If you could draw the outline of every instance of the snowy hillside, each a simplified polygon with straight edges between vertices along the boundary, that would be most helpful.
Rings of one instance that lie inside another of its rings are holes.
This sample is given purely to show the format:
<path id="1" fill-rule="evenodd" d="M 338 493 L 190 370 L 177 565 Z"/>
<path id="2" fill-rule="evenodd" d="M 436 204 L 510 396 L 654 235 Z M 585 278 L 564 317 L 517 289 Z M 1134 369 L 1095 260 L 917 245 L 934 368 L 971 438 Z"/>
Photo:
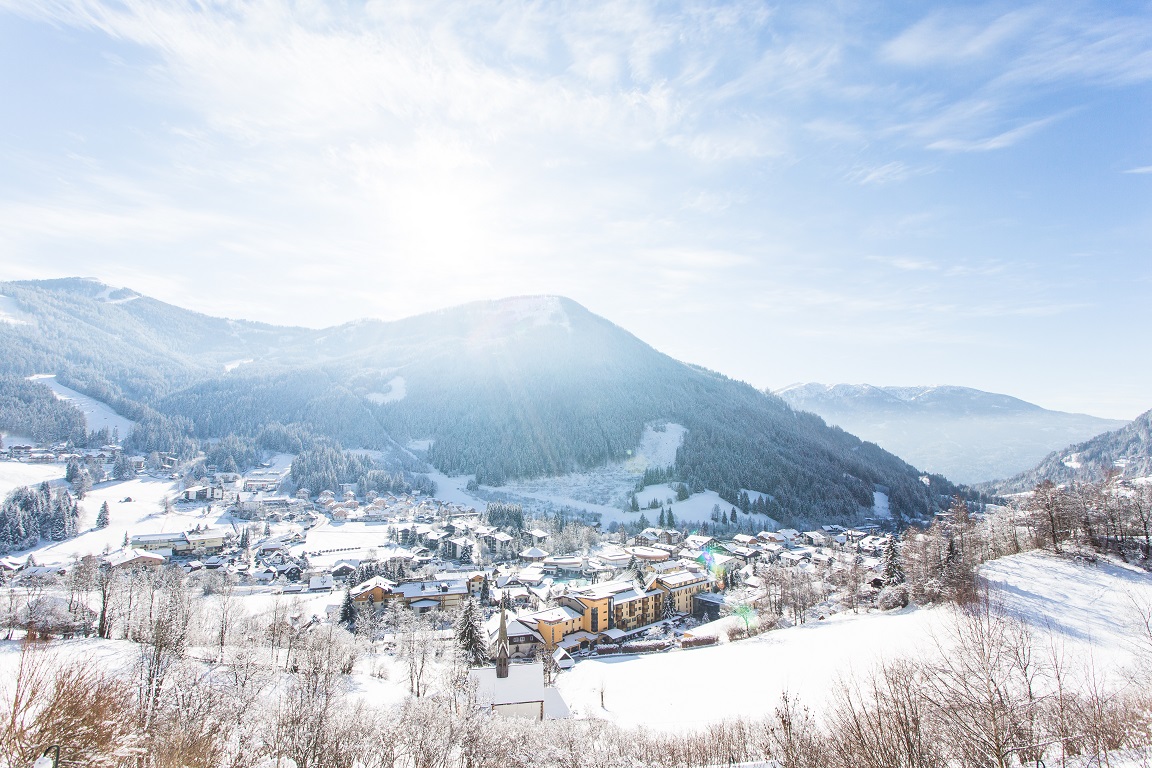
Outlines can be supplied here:
<path id="1" fill-rule="evenodd" d="M 699 727 L 726 719 L 763 717 L 769 715 L 785 690 L 799 695 L 803 703 L 819 711 L 840 679 L 860 679 L 881 661 L 899 658 L 927 659 L 937 652 L 937 642 L 947 644 L 950 608 L 938 607 L 863 615 L 839 614 L 820 621 L 718 646 L 655 655 L 584 660 L 560 678 L 559 687 L 576 716 L 608 719 L 621 724 L 670 731 Z M 982 572 L 989 582 L 994 600 L 1001 600 L 1009 613 L 1023 618 L 1041 643 L 1056 645 L 1076 668 L 1077 677 L 1086 673 L 1078 664 L 1094 661 L 1096 673 L 1111 682 L 1122 683 L 1136 659 L 1137 619 L 1135 603 L 1152 605 L 1152 575 L 1132 568 L 1104 563 L 1094 568 L 1036 551 L 987 563 Z"/>
<path id="2" fill-rule="evenodd" d="M 870 507 L 875 486 L 887 486 L 894 518 L 911 518 L 926 511 L 921 473 L 896 456 L 790 408 L 779 399 L 721 375 L 674 359 L 569 299 L 553 295 L 478 302 L 391 322 L 368 319 L 319 330 L 273 326 L 206 316 L 86 278 L 3 283 L 0 292 L 32 319 L 35 325 L 0 322 L 0 345 L 7 349 L 0 370 L 14 377 L 54 371 L 61 382 L 135 414 L 135 406 L 151 408 L 174 423 L 159 425 L 140 452 L 182 452 L 175 435 L 187 419 L 197 440 L 259 434 L 268 423 L 292 424 L 349 448 L 380 450 L 421 441 L 426 447 L 419 458 L 446 475 L 473 475 L 481 485 L 496 487 L 528 479 L 591 473 L 634 459 L 627 453 L 643 440 L 645 426 L 664 420 L 685 427 L 679 450 L 659 459 L 661 468 L 674 465 L 676 478 L 733 502 L 743 487 L 768 494 L 770 515 L 797 525 L 856 521 Z M 616 508 L 616 494 L 524 487 L 508 491 Z M 928 499 L 930 507 L 956 492 L 955 487 L 938 477 Z"/>
<path id="3" fill-rule="evenodd" d="M 87 430 L 91 432 L 107 428 L 110 434 L 116 429 L 121 438 L 126 438 L 135 426 L 134 422 L 120 415 L 105 403 L 83 394 L 60 383 L 55 374 L 39 374 L 30 377 L 33 381 L 50 387 L 59 399 L 72 403 L 84 413 L 87 423 Z"/>
<path id="4" fill-rule="evenodd" d="M 1062 446 L 1047 456 L 1035 466 L 1010 478 L 989 484 L 994 491 L 1010 493 L 1030 490 L 1045 479 L 1058 484 L 1100 481 L 1108 471 L 1118 471 L 1123 478 L 1132 479 L 1152 476 L 1152 411 L 1147 411 L 1123 427 L 1074 445 Z"/>

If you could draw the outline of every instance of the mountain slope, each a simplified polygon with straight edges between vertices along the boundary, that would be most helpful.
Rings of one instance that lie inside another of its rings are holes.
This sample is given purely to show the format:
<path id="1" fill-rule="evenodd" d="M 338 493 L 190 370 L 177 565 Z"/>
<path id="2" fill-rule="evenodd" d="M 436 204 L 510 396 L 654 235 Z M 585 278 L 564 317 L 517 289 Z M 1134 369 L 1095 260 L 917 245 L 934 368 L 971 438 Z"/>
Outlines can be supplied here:
<path id="1" fill-rule="evenodd" d="M 974 483 L 1006 477 L 1033 466 L 1052 450 L 1122 426 L 1128 422 L 1049 410 L 1010 396 L 955 386 L 919 387 L 877 387 L 869 385 L 827 385 L 811 383 L 784 388 L 776 393 L 795 408 L 816 413 L 829 422 L 870 440 L 925 469 L 942 474 L 957 482 Z"/>
<path id="2" fill-rule="evenodd" d="M 1060 485 L 1075 481 L 1099 481 L 1110 471 L 1118 471 L 1123 478 L 1152 477 L 1152 411 L 1148 411 L 1121 428 L 1050 453 L 1037 466 L 1007 479 L 986 484 L 987 489 L 1000 493 L 1012 493 L 1030 490 L 1042 481 L 1048 480 Z"/>
<path id="3" fill-rule="evenodd" d="M 876 488 L 886 490 L 894 513 L 909 517 L 931 511 L 956 488 L 940 479 L 921 482 L 920 473 L 900 459 L 750 386 L 669 358 L 618 327 L 569 300 L 556 297 L 526 297 L 473 304 L 394 322 L 368 320 L 316 331 L 210 318 L 141 297 L 112 305 L 108 291 L 82 280 L 80 285 L 48 283 L 0 285 L 35 322 L 37 333 L 57 340 L 15 373 L 71 371 L 89 375 L 169 416 L 186 419 L 197 437 L 256 434 L 269 422 L 296 423 L 355 447 L 383 448 L 416 440 L 427 446 L 427 460 L 446 473 L 475 473 L 482 483 L 497 485 L 510 478 L 558 474 L 622 459 L 638 445 L 646 424 L 671 421 L 689 429 L 676 458 L 676 474 L 697 489 L 709 488 L 732 500 L 743 487 L 770 494 L 774 516 L 794 520 L 851 520 L 871 506 Z M 226 370 L 228 362 L 252 361 Z"/>

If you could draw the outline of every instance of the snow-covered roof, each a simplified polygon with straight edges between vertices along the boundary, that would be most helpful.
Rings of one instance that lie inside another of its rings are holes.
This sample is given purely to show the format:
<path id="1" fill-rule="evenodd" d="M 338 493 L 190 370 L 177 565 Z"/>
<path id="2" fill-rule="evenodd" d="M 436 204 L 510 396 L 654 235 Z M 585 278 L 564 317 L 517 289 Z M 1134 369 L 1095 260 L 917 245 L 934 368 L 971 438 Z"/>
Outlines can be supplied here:
<path id="1" fill-rule="evenodd" d="M 381 576 L 375 576 L 362 583 L 350 589 L 351 593 L 355 596 L 373 589 L 380 586 L 385 592 L 391 590 L 395 585 L 395 583 Z"/>
<path id="2" fill-rule="evenodd" d="M 674 589 L 701 582 L 706 581 L 706 577 L 702 574 L 685 571 L 681 571 L 673 573 L 660 575 L 659 580 L 667 586 Z"/>
<path id="3" fill-rule="evenodd" d="M 409 599 L 418 598 L 423 595 L 436 594 L 446 595 L 459 594 L 467 594 L 468 590 L 467 582 L 463 580 L 453 580 L 449 581 L 427 582 L 412 582 L 399 584 L 394 587 L 394 591 Z"/>
<path id="4" fill-rule="evenodd" d="M 115 568 L 138 560 L 142 560 L 157 564 L 161 564 L 165 561 L 164 557 L 153 552 L 148 552 L 140 549 L 128 548 L 112 553 L 105 558 L 110 567 Z"/>
<path id="5" fill-rule="evenodd" d="M 508 670 L 508 678 L 498 678 L 494 667 L 483 667 L 470 670 L 469 677 L 475 684 L 477 702 L 488 705 L 497 705 L 536 702 L 544 703 L 544 675 L 542 662 L 529 662 L 531 663 L 510 664 Z"/>
<path id="6" fill-rule="evenodd" d="M 580 619 L 580 614 L 574 610 L 565 606 L 560 606 L 535 613 L 525 617 L 522 619 L 534 622 L 544 621 L 549 623 L 554 622 Z"/>

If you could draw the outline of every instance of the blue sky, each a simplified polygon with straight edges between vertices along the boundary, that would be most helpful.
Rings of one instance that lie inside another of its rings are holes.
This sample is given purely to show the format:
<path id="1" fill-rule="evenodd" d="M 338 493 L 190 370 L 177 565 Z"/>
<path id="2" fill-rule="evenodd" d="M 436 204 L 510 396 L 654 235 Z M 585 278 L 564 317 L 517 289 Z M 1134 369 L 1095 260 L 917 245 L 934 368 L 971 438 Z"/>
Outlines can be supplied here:
<path id="1" fill-rule="evenodd" d="M 1145 352 L 1152 280 L 1152 7 L 1147 3 L 707 3 L 499 2 L 199 3 L 0 0 L 0 280 L 84 274 L 212 314 L 322 327 L 360 317 L 396 318 L 477 299 L 537 293 L 566 294 L 669 354 L 769 388 L 802 381 L 967 385 L 1012 394 L 1054 408 L 1128 418 L 1152 407 L 1152 360 Z"/>

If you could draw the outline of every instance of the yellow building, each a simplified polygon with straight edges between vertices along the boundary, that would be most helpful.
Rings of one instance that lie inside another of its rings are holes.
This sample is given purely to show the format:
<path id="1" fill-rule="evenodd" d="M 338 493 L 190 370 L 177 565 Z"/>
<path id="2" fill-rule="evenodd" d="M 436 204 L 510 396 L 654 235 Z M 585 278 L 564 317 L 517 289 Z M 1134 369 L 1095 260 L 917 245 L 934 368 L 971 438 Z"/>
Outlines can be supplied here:
<path id="1" fill-rule="evenodd" d="M 653 586 L 664 594 L 672 594 L 674 610 L 678 613 L 691 614 L 693 605 L 693 596 L 708 589 L 710 583 L 707 575 L 683 570 L 658 576 Z"/>

